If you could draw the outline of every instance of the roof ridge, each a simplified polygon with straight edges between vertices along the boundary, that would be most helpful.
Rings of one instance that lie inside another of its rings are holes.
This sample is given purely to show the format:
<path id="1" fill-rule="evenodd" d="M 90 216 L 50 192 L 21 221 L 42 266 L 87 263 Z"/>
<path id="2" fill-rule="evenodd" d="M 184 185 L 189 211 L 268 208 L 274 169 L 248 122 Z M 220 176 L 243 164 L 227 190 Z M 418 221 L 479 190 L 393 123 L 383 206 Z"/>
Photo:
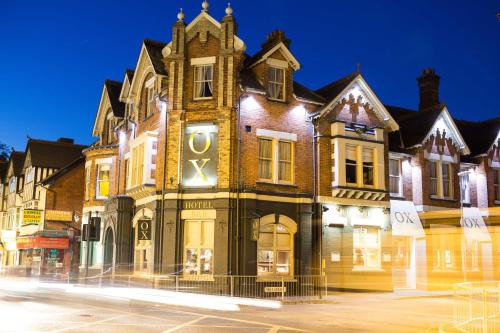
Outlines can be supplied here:
<path id="1" fill-rule="evenodd" d="M 359 75 L 361 75 L 362 74 L 356 71 L 349 74 L 334 81 L 333 81 L 326 85 L 315 90 L 313 91 L 318 92 L 322 90 L 326 90 L 339 83 L 344 81 L 345 80 L 351 79 Z"/>
<path id="2" fill-rule="evenodd" d="M 164 46 L 168 44 L 169 43 L 165 42 L 154 40 L 153 39 L 145 38 L 144 40 L 143 38 L 143 43 L 156 44 L 156 46 Z"/>

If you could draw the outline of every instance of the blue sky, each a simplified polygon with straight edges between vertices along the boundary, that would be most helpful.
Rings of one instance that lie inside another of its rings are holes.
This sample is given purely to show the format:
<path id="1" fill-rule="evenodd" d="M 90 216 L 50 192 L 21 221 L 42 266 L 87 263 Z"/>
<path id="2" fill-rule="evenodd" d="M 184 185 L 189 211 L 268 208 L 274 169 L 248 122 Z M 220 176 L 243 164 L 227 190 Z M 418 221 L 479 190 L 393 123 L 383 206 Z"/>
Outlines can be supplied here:
<path id="1" fill-rule="evenodd" d="M 441 77 L 441 98 L 454 116 L 464 119 L 477 120 L 500 116 L 500 23 L 494 14 L 500 11 L 499 1 L 385 1 L 360 0 L 354 1 L 235 0 L 231 3 L 239 26 L 239 36 L 246 42 L 249 54 L 257 52 L 269 31 L 280 28 L 292 39 L 292 51 L 304 67 L 295 75 L 298 81 L 315 89 L 354 71 L 357 63 L 361 63 L 361 71 L 383 103 L 413 108 L 419 104 L 416 78 L 424 67 L 434 67 Z M 122 80 L 125 68 L 134 68 L 144 37 L 169 42 L 178 9 L 183 7 L 188 22 L 201 10 L 201 1 L 191 0 L 135 1 L 130 0 L 44 1 L 4 1 L 0 9 L 0 61 L 3 65 L 0 77 L 0 141 L 21 150 L 25 148 L 26 136 L 52 140 L 62 136 L 75 138 L 78 143 L 92 143 L 91 131 L 104 79 Z M 217 19 L 222 19 L 227 2 L 211 1 L 209 13 Z"/>

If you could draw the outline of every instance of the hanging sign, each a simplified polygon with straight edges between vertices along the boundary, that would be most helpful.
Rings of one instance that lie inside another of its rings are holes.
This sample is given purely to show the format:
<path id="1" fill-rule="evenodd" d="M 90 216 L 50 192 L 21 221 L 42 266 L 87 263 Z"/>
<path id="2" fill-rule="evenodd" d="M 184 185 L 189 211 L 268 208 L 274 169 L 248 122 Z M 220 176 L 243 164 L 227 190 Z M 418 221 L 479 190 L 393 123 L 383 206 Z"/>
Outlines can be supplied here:
<path id="1" fill-rule="evenodd" d="M 183 163 L 182 182 L 185 187 L 209 187 L 217 185 L 217 171 L 218 149 L 217 145 L 218 135 L 218 126 L 211 124 L 188 124 L 185 130 L 183 150 Z"/>
<path id="2" fill-rule="evenodd" d="M 29 209 L 24 209 L 23 212 L 23 218 L 22 225 L 26 225 L 33 224 L 40 225 L 41 223 L 42 212 L 41 210 Z"/>
<path id="3" fill-rule="evenodd" d="M 138 240 L 151 240 L 151 220 L 139 220 L 137 224 L 138 232 Z"/>
<path id="4" fill-rule="evenodd" d="M 390 200 L 391 207 L 390 208 L 390 212 L 392 228 L 392 236 L 409 236 L 418 238 L 425 237 L 425 233 L 418 215 L 413 202 L 409 201 L 395 200 Z"/>
<path id="5" fill-rule="evenodd" d="M 490 235 L 482 217 L 479 209 L 474 207 L 464 207 L 462 211 L 461 225 L 464 231 L 465 236 L 469 240 L 473 240 L 483 242 L 487 242 L 491 241 Z"/>
<path id="6" fill-rule="evenodd" d="M 45 211 L 45 220 L 52 221 L 59 221 L 72 222 L 73 220 L 73 213 L 74 212 L 70 211 L 52 210 L 49 210 Z"/>

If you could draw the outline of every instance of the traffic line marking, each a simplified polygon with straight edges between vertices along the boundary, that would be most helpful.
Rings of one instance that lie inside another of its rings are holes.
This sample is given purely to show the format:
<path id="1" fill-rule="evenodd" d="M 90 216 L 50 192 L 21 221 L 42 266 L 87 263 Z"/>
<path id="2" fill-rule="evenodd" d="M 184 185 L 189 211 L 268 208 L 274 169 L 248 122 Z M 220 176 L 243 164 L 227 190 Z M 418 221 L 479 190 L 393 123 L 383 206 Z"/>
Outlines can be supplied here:
<path id="1" fill-rule="evenodd" d="M 182 328 L 198 322 L 208 317 L 205 316 L 203 316 L 192 320 L 188 322 L 183 323 L 179 325 L 169 329 L 162 332 L 160 333 L 170 333 L 178 330 Z"/>

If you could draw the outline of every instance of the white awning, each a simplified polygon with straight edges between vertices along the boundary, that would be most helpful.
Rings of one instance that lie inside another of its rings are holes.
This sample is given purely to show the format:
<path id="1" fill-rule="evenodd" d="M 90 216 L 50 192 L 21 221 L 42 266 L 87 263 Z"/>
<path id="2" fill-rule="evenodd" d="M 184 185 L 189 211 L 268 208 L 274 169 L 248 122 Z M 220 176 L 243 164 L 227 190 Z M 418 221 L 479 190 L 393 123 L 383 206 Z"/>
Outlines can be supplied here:
<path id="1" fill-rule="evenodd" d="M 491 240 L 488 230 L 485 224 L 480 211 L 478 208 L 470 207 L 472 208 L 464 207 L 462 211 L 461 226 L 463 227 L 464 233 L 466 238 L 471 241 L 473 240 L 483 242 L 490 242 Z"/>
<path id="2" fill-rule="evenodd" d="M 425 237 L 425 233 L 413 202 L 411 201 L 394 200 L 390 200 L 391 207 L 390 211 L 392 230 L 392 236 L 411 236 L 417 238 Z"/>

